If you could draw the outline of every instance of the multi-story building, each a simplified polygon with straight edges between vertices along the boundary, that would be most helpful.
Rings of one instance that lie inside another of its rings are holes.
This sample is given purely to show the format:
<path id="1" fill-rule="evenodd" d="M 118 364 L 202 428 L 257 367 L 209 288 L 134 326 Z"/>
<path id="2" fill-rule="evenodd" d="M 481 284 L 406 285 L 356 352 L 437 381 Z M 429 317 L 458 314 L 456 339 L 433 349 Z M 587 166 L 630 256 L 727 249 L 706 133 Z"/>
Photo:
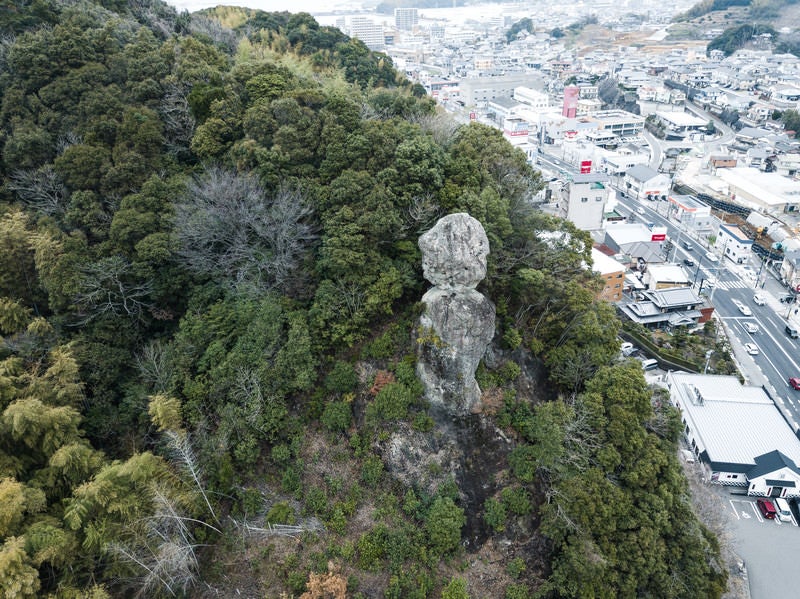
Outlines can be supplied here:
<path id="1" fill-rule="evenodd" d="M 418 23 L 418 8 L 395 8 L 394 16 L 395 18 L 395 27 L 402 31 L 411 31 Z"/>
<path id="2" fill-rule="evenodd" d="M 559 213 L 561 217 L 571 221 L 579 228 L 587 231 L 598 230 L 602 228 L 606 203 L 610 192 L 609 182 L 610 178 L 604 173 L 594 172 L 596 173 L 571 174 L 560 190 L 558 201 Z"/>
<path id="3" fill-rule="evenodd" d="M 350 17 L 350 36 L 361 40 L 370 50 L 377 51 L 383 51 L 385 48 L 385 41 L 382 26 L 364 17 Z"/>

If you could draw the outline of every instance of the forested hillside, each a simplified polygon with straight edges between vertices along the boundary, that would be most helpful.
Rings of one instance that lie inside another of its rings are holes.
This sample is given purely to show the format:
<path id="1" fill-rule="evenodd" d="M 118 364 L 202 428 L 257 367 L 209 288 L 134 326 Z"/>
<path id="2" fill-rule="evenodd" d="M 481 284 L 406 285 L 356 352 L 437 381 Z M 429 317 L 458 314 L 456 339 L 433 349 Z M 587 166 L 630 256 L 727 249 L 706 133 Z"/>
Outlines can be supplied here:
<path id="1" fill-rule="evenodd" d="M 696 520 L 675 451 L 681 423 L 664 398 L 648 389 L 637 363 L 617 363 L 619 323 L 611 306 L 593 299 L 600 282 L 589 272 L 590 238 L 569 224 L 542 214 L 529 202 L 542 180 L 496 130 L 479 125 L 455 126 L 424 93 L 397 74 L 388 58 L 306 16 L 225 9 L 203 15 L 178 14 L 156 0 L 37 0 L 0 3 L 0 175 L 0 589 L 5 597 L 389 597 L 393 598 L 720 597 L 727 580 L 716 539 Z M 442 216 L 463 210 L 482 222 L 492 247 L 482 292 L 497 306 L 497 332 L 477 377 L 484 394 L 481 412 L 457 420 L 430 411 L 415 373 L 420 299 L 426 289 L 416 240 Z"/>

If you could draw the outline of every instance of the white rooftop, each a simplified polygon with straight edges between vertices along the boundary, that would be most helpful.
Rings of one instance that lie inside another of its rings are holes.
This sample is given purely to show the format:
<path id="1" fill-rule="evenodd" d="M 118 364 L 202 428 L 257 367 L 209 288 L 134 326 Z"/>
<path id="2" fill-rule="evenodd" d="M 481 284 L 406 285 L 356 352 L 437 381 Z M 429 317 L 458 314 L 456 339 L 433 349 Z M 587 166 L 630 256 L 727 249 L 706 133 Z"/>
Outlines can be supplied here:
<path id="1" fill-rule="evenodd" d="M 699 442 L 701 451 L 706 451 L 710 462 L 755 465 L 754 457 L 778 450 L 800 465 L 800 442 L 769 397 L 761 387 L 743 386 L 735 376 L 671 373 L 671 397 L 674 404 L 680 408 L 682 415 L 691 425 Z"/>
<path id="2" fill-rule="evenodd" d="M 651 280 L 660 281 L 666 281 L 678 283 L 688 283 L 689 279 L 686 273 L 682 267 L 676 264 L 650 264 L 647 269 Z"/>
<path id="3" fill-rule="evenodd" d="M 688 113 L 679 111 L 656 111 L 657 116 L 663 120 L 670 122 L 676 125 L 685 127 L 690 126 L 699 127 L 707 125 L 708 121 L 700 118 Z"/>
<path id="4" fill-rule="evenodd" d="M 602 275 L 625 271 L 625 267 L 614 259 L 604 254 L 595 248 L 592 248 L 591 254 L 593 263 L 592 270 L 601 274 Z"/>
<path id="5" fill-rule="evenodd" d="M 795 203 L 800 201 L 800 182 L 788 178 L 775 173 L 765 173 L 756 168 L 748 167 L 736 167 L 718 171 L 717 176 L 729 184 L 738 188 L 758 199 L 764 204 L 771 206 L 778 206 L 788 203 Z"/>
<path id="6" fill-rule="evenodd" d="M 641 223 L 629 223 L 627 224 L 618 224 L 608 228 L 606 232 L 608 236 L 612 238 L 619 246 L 637 242 L 650 242 L 652 238 L 652 231 Z"/>

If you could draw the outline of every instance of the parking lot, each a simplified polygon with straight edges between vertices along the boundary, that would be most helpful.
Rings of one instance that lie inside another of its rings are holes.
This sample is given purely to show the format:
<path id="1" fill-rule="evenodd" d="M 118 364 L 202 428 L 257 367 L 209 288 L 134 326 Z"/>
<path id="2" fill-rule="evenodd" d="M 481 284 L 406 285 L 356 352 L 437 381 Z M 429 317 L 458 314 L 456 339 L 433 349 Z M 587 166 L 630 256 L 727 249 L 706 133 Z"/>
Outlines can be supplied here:
<path id="1" fill-rule="evenodd" d="M 738 555 L 746 564 L 749 581 L 751 599 L 765 599 L 778 596 L 793 597 L 799 596 L 797 590 L 800 586 L 800 569 L 796 568 L 797 557 L 800 553 L 800 527 L 798 523 L 797 514 L 793 513 L 791 522 L 782 522 L 777 519 L 765 519 L 757 507 L 754 497 L 731 494 L 729 488 L 715 487 L 729 515 L 729 541 Z"/>
<path id="2" fill-rule="evenodd" d="M 729 503 L 734 515 L 738 520 L 755 518 L 758 522 L 778 526 L 791 526 L 798 527 L 798 523 L 796 518 L 793 513 L 791 522 L 781 521 L 777 518 L 773 519 L 766 519 L 757 508 L 755 498 L 745 497 L 729 498 Z"/>

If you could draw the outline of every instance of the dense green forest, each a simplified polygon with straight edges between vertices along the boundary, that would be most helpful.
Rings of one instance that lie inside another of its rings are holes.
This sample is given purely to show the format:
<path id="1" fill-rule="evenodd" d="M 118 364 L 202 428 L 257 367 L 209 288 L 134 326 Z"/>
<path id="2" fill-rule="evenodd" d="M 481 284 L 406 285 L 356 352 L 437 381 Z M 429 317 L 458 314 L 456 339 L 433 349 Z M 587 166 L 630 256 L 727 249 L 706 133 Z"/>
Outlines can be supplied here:
<path id="1" fill-rule="evenodd" d="M 637 364 L 617 362 L 619 323 L 611 306 L 593 298 L 601 283 L 589 272 L 590 238 L 567 223 L 542 214 L 530 202 L 542 179 L 496 130 L 477 124 L 458 126 L 394 70 L 390 59 L 303 14 L 227 10 L 183 15 L 156 0 L 4 0 L 0 6 L 0 176 L 0 588 L 4 597 L 382 597 L 395 598 L 720 597 L 727 577 L 717 541 L 696 519 L 676 452 L 680 421 L 663 397 L 649 389 Z M 484 395 L 481 413 L 454 420 L 430 410 L 415 372 L 419 301 L 426 289 L 416 240 L 443 215 L 466 211 L 483 223 L 490 242 L 488 274 L 480 289 L 498 307 L 495 340 L 477 374 Z"/>

